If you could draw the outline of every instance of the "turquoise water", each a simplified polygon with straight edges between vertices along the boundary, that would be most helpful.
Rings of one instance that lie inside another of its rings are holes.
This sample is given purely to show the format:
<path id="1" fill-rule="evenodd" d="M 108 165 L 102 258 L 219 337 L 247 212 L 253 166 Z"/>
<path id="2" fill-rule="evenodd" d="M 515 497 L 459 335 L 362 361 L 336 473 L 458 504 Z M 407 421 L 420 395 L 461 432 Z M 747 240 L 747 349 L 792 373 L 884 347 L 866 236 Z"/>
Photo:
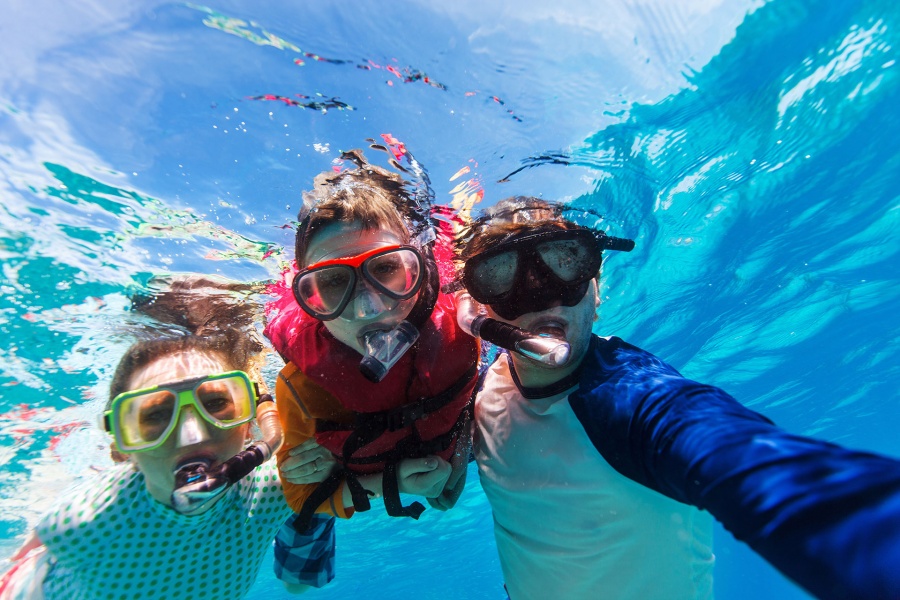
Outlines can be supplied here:
<path id="1" fill-rule="evenodd" d="M 31 525 L 66 486 L 108 465 L 107 440 L 94 424 L 112 369 L 140 322 L 128 312 L 128 297 L 157 273 L 195 271 L 259 282 L 275 275 L 292 251 L 291 221 L 314 174 L 332 167 L 340 151 L 389 134 L 404 143 L 428 170 L 439 203 L 492 202 L 517 192 L 567 199 L 607 213 L 616 232 L 638 238 L 637 251 L 609 258 L 597 333 L 618 335 L 669 360 L 687 375 L 720 386 L 787 429 L 898 457 L 900 358 L 900 235 L 900 120 L 896 115 L 900 10 L 893 2 L 731 1 L 584 2 L 448 3 L 258 4 L 222 2 L 206 6 L 149 1 L 118 7 L 86 2 L 70 8 L 45 0 L 13 6 L 0 28 L 0 269 L 0 551 L 9 555 Z M 312 598 L 366 593 L 372 598 L 502 598 L 501 580 L 491 532 L 491 516 L 473 471 L 461 505 L 447 514 L 428 511 L 416 525 L 372 513 L 339 528 L 338 580 Z M 716 533 L 718 598 L 807 597 L 721 530 Z M 251 596 L 280 597 L 279 584 L 264 570 Z"/>

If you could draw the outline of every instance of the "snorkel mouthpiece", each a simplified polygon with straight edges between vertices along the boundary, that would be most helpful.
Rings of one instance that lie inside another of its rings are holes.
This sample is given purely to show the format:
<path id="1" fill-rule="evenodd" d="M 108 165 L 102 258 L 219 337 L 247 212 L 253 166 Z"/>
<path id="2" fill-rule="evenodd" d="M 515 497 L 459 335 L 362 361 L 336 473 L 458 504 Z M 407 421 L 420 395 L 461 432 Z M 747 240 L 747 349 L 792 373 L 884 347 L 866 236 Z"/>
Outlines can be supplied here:
<path id="1" fill-rule="evenodd" d="M 360 372 L 369 380 L 375 383 L 380 382 L 401 357 L 409 350 L 419 337 L 418 329 L 408 321 L 404 320 L 393 329 L 389 331 L 375 331 L 365 335 L 365 345 L 366 353 L 359 365 Z"/>
<path id="2" fill-rule="evenodd" d="M 221 476 L 221 468 L 210 471 L 211 461 L 203 459 L 189 462 L 180 466 L 175 473 L 175 488 L 171 497 L 173 508 L 181 514 L 189 515 L 196 514 L 226 491 L 228 484 Z"/>
<path id="3" fill-rule="evenodd" d="M 511 351 L 554 368 L 562 367 L 568 362 L 570 354 L 570 346 L 567 341 L 549 335 L 534 333 L 488 317 L 478 313 L 478 306 L 468 293 L 459 294 L 457 317 L 458 323 L 463 330 L 474 336 Z"/>
<path id="4" fill-rule="evenodd" d="M 561 367 L 567 363 L 570 352 L 570 345 L 565 341 L 548 335 L 535 333 L 490 318 L 484 315 L 480 315 L 472 321 L 472 330 L 476 336 L 503 348 L 516 352 L 521 355 L 554 368 Z"/>
<path id="5" fill-rule="evenodd" d="M 501 339 L 507 336 L 512 342 L 514 351 L 524 356 L 552 367 L 562 367 L 568 362 L 570 351 L 570 346 L 567 342 L 545 334 L 537 334 L 485 317 L 485 322 L 480 327 L 482 338 L 492 341 L 488 338 Z M 507 327 L 515 330 L 508 333 L 493 332 L 488 330 L 500 327 Z"/>
<path id="6" fill-rule="evenodd" d="M 180 465 L 175 473 L 175 487 L 171 496 L 172 507 L 181 514 L 194 515 L 204 511 L 222 495 L 232 485 L 239 481 L 268 459 L 278 450 L 283 440 L 283 435 L 276 407 L 270 394 L 260 396 L 256 417 L 263 439 L 215 467 L 211 469 L 212 461 L 206 458 L 193 459 Z"/>

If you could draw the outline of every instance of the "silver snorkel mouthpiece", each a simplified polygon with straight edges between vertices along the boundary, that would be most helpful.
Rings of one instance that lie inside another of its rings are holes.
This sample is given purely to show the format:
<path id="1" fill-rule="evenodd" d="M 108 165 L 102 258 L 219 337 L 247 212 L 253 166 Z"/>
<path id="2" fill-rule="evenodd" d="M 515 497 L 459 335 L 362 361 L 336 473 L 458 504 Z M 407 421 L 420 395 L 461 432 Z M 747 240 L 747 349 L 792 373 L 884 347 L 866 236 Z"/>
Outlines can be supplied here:
<path id="1" fill-rule="evenodd" d="M 567 341 L 549 335 L 530 332 L 517 327 L 488 317 L 479 313 L 479 306 L 466 291 L 457 296 L 458 305 L 457 320 L 460 327 L 474 337 L 479 337 L 495 345 L 512 351 L 553 368 L 563 367 L 568 361 L 570 356 L 570 346 Z"/>
<path id="2" fill-rule="evenodd" d="M 516 328 L 517 332 L 512 333 L 517 339 L 514 343 L 513 351 L 552 367 L 562 367 L 568 362 L 570 353 L 570 345 L 565 341 L 543 334 L 537 334 Z M 482 324 L 480 328 L 483 333 L 485 326 L 491 327 L 494 322 L 500 325 L 507 325 L 494 320 L 483 317 L 492 323 Z"/>
<path id="3" fill-rule="evenodd" d="M 405 319 L 390 331 L 375 331 L 365 335 L 365 345 L 366 353 L 359 365 L 360 371 L 366 378 L 375 383 L 380 382 L 401 357 L 409 350 L 419 337 L 419 332 L 415 326 Z"/>

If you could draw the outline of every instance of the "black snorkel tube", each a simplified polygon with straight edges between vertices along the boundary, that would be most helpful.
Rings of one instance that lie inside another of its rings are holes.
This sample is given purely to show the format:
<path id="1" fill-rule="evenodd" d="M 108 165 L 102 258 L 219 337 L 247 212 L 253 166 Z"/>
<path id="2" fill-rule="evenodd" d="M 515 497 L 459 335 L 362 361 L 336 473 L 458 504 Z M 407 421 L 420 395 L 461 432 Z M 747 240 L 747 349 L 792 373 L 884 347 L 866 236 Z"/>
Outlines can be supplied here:
<path id="1" fill-rule="evenodd" d="M 565 340 L 542 334 L 534 333 L 494 319 L 480 313 L 480 307 L 467 292 L 462 292 L 457 295 L 457 320 L 460 327 L 469 334 L 516 353 L 554 368 L 565 366 L 570 356 L 570 345 Z"/>
<path id="2" fill-rule="evenodd" d="M 180 466 L 175 475 L 175 488 L 171 496 L 172 507 L 181 514 L 194 515 L 204 511 L 229 488 L 271 457 L 282 444 L 283 436 L 277 410 L 271 395 L 262 394 L 257 404 L 256 419 L 262 433 L 262 439 L 218 466 L 210 469 L 210 462 L 206 460 L 197 460 Z"/>

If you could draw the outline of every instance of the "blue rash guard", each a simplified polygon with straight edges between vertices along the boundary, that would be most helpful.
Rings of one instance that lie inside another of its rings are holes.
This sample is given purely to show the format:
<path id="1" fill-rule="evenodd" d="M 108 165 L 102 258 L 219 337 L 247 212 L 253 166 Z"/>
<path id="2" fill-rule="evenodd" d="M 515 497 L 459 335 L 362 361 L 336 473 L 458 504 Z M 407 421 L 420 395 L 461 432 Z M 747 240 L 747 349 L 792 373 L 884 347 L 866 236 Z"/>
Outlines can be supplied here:
<path id="1" fill-rule="evenodd" d="M 675 369 L 648 353 L 614 337 L 606 339 L 594 336 L 579 371 L 579 388 L 569 396 L 570 405 L 596 448 L 617 471 L 637 482 L 674 499 L 707 510 L 733 534 L 794 581 L 822 599 L 900 598 L 900 461 L 875 454 L 849 450 L 830 443 L 788 433 L 764 417 L 748 409 L 720 389 L 683 378 Z"/>

